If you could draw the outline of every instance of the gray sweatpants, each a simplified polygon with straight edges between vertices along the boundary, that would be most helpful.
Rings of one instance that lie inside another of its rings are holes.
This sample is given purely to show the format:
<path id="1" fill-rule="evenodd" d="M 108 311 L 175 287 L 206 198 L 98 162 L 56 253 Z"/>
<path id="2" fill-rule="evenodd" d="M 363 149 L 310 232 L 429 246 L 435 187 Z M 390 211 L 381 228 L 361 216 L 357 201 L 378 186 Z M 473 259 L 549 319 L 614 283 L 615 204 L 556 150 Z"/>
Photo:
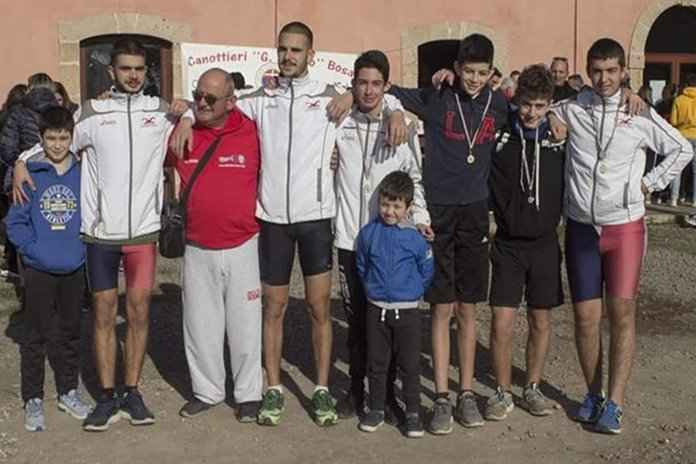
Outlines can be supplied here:
<path id="1" fill-rule="evenodd" d="M 261 362 L 262 340 L 262 311 L 258 256 L 258 234 L 245 243 L 236 248 L 219 250 L 204 249 L 189 245 L 186 246 L 183 262 L 182 285 L 184 342 L 194 395 L 204 403 L 215 404 L 225 400 L 224 338 L 227 333 L 235 401 L 239 403 L 262 400 L 262 371 Z"/>

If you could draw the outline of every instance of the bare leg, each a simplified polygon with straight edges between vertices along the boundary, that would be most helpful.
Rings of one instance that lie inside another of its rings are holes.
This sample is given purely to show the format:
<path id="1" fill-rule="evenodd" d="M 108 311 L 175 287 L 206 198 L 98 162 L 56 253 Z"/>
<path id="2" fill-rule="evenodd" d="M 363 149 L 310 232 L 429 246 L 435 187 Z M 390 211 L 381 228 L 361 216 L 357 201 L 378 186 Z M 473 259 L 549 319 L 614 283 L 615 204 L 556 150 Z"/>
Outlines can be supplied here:
<path id="1" fill-rule="evenodd" d="M 449 391 L 448 386 L 448 378 L 450 354 L 450 322 L 453 312 L 454 304 L 432 304 L 431 327 L 431 337 L 434 375 L 435 379 L 436 393 L 446 393 Z"/>
<path id="2" fill-rule="evenodd" d="M 525 386 L 529 385 L 533 382 L 539 384 L 543 376 L 543 370 L 549 348 L 551 311 L 546 309 L 528 308 L 527 309 L 528 329 L 529 331 L 526 348 L 526 371 Z"/>
<path id="3" fill-rule="evenodd" d="M 147 347 L 149 323 L 149 309 L 151 290 L 147 289 L 143 289 L 129 288 L 126 293 L 127 329 L 125 343 L 125 386 L 137 386 L 141 376 L 142 368 Z"/>
<path id="4" fill-rule="evenodd" d="M 306 300 L 312 324 L 312 339 L 314 354 L 316 373 L 316 385 L 328 386 L 332 349 L 332 325 L 330 309 L 331 272 L 326 272 L 321 274 L 312 276 L 307 276 L 304 280 L 305 284 Z"/>
<path id="5" fill-rule="evenodd" d="M 516 316 L 516 308 L 510 307 L 498 307 L 496 306 L 492 308 L 492 316 L 490 340 L 490 347 L 493 364 L 493 371 L 497 384 L 501 386 L 503 390 L 510 390 L 511 382 L 512 358 L 512 341 Z"/>
<path id="6" fill-rule="evenodd" d="M 600 328 L 601 321 L 602 299 L 594 299 L 580 302 L 574 304 L 575 332 L 576 344 L 579 360 L 588 390 L 593 393 L 600 394 L 602 387 L 602 348 Z"/>
<path id="7" fill-rule="evenodd" d="M 102 388 L 115 388 L 116 339 L 115 331 L 118 299 L 118 289 L 103 290 L 105 291 L 95 292 L 92 296 L 94 312 L 93 332 L 94 352 L 96 366 Z"/>
<path id="8" fill-rule="evenodd" d="M 609 369 L 609 397 L 618 404 L 622 405 L 632 365 L 635 351 L 635 312 L 636 304 L 635 300 L 607 297 L 607 309 L 610 326 Z"/>
<path id="9" fill-rule="evenodd" d="M 265 303 L 263 310 L 263 347 L 268 386 L 275 386 L 280 385 L 280 367 L 282 355 L 283 337 L 283 324 L 284 316 L 287 310 L 289 285 L 277 286 L 262 284 Z"/>
<path id="10" fill-rule="evenodd" d="M 457 332 L 457 347 L 459 362 L 459 386 L 460 390 L 470 390 L 472 387 L 474 371 L 476 344 L 476 305 L 472 303 L 468 303 L 458 302 L 455 307 L 455 312 L 458 325 Z"/>

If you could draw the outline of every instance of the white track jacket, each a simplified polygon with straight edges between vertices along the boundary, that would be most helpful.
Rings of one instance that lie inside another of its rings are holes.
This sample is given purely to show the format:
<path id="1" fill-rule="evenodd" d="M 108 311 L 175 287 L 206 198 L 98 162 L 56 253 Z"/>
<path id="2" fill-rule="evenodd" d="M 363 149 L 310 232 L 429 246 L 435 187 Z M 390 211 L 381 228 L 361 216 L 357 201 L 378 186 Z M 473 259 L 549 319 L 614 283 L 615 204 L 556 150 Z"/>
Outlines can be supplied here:
<path id="1" fill-rule="evenodd" d="M 407 172 L 413 181 L 415 189 L 411 213 L 411 218 L 414 224 L 430 225 L 430 217 L 426 207 L 423 187 L 421 181 L 421 152 L 415 123 L 410 121 L 408 141 L 394 150 L 387 144 L 386 121 L 388 112 L 384 109 L 380 117 L 372 117 L 354 108 L 349 116 L 343 121 L 338 130 L 336 144 L 339 154 L 339 166 L 336 177 L 338 196 L 338 210 L 335 226 L 335 244 L 337 248 L 354 251 L 359 230 L 379 215 L 379 198 L 378 185 L 387 174 L 397 170 Z"/>
<path id="2" fill-rule="evenodd" d="M 641 218 L 645 215 L 644 196 L 641 190 L 641 180 L 649 191 L 662 190 L 691 161 L 693 154 L 691 144 L 674 128 L 649 106 L 638 116 L 629 116 L 624 105 L 619 107 L 621 92 L 604 99 L 592 90 L 586 90 L 577 95 L 576 99 L 564 100 L 551 109 L 568 126 L 565 214 L 575 221 L 599 226 L 624 224 Z M 667 157 L 643 177 L 647 148 Z"/>

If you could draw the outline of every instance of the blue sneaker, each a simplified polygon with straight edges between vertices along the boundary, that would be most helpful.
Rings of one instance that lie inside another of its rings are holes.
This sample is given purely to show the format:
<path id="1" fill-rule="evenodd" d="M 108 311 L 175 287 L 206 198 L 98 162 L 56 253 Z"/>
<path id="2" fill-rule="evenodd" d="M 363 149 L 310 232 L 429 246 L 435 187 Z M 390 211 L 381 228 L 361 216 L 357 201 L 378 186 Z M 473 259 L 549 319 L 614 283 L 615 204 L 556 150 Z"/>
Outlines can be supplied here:
<path id="1" fill-rule="evenodd" d="M 611 399 L 609 399 L 605 402 L 600 416 L 594 427 L 594 431 L 607 434 L 621 434 L 622 411 L 620 406 Z"/>
<path id="2" fill-rule="evenodd" d="M 604 397 L 595 393 L 588 392 L 585 397 L 582 404 L 578 409 L 574 417 L 574 420 L 581 423 L 590 424 L 595 424 L 599 419 L 605 399 Z"/>
<path id="3" fill-rule="evenodd" d="M 84 431 L 97 431 L 99 432 L 108 430 L 109 426 L 121 419 L 120 405 L 116 396 L 110 397 L 105 395 L 97 401 L 94 410 L 87 415 L 83 422 L 82 427 Z"/>

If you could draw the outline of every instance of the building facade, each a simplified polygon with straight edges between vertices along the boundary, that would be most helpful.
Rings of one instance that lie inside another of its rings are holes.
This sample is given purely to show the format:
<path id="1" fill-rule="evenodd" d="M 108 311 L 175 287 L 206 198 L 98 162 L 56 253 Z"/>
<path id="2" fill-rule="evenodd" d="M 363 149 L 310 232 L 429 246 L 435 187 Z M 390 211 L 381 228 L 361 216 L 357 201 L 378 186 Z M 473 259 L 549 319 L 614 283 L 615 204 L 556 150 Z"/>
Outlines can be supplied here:
<path id="1" fill-rule="evenodd" d="M 180 43 L 191 43 L 273 47 L 279 27 L 290 21 L 301 20 L 314 30 L 316 50 L 355 54 L 372 47 L 385 50 L 392 64 L 392 81 L 415 87 L 443 60 L 449 61 L 452 42 L 474 32 L 487 34 L 496 44 L 496 66 L 505 74 L 531 63 L 548 62 L 556 55 L 569 58 L 570 72 L 584 73 L 585 51 L 596 38 L 610 36 L 621 42 L 627 50 L 631 84 L 635 88 L 650 80 L 678 82 L 696 69 L 696 0 L 489 0 L 485 2 L 470 0 L 431 0 L 426 2 L 407 0 L 257 0 L 251 3 L 232 0 L 210 0 L 203 2 L 188 0 L 55 0 L 51 2 L 27 0 L 21 2 L 5 2 L 0 24 L 5 40 L 0 41 L 0 53 L 5 61 L 4 71 L 0 74 L 0 93 L 36 72 L 46 72 L 63 83 L 75 101 L 92 94 L 109 79 L 103 70 L 108 63 L 108 46 L 116 37 L 135 35 L 147 42 L 153 91 L 169 98 L 183 95 Z"/>

